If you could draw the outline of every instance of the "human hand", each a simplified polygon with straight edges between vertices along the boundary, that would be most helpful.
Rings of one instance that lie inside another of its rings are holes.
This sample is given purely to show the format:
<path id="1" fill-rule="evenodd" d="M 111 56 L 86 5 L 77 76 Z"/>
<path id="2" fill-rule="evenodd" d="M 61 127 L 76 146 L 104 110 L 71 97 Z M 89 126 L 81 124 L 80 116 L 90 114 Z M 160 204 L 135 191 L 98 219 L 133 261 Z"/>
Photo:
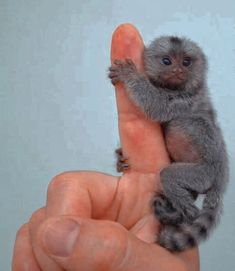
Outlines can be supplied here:
<path id="1" fill-rule="evenodd" d="M 173 254 L 154 243 L 159 229 L 159 224 L 152 214 L 150 203 L 155 191 L 160 190 L 159 171 L 169 163 L 160 126 L 146 119 L 130 101 L 126 92 L 121 84 L 116 83 L 116 93 L 118 109 L 120 138 L 124 154 L 131 166 L 120 178 L 96 172 L 70 172 L 61 174 L 55 177 L 49 185 L 46 206 L 35 212 L 28 223 L 21 227 L 17 235 L 13 259 L 13 271 L 52 271 L 73 270 L 77 271 L 102 270 L 110 271 L 155 270 L 180 270 L 199 271 L 198 254 L 197 248 L 180 253 Z M 133 26 L 126 24 L 119 27 L 113 35 L 112 48 L 112 59 L 119 59 L 132 58 L 138 69 L 142 69 L 141 55 L 143 48 L 143 43 L 137 31 Z M 71 230 L 70 234 L 66 235 L 67 228 Z"/>

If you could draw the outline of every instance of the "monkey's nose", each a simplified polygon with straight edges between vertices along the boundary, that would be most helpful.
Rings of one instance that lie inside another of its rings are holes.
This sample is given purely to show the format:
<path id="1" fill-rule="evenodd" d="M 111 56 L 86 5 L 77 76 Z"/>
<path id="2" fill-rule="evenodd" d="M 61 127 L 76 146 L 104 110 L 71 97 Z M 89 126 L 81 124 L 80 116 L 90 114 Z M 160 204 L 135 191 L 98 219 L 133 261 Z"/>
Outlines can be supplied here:
<path id="1" fill-rule="evenodd" d="M 184 71 L 180 68 L 175 68 L 171 71 L 173 71 L 173 73 L 182 74 L 183 72 Z"/>

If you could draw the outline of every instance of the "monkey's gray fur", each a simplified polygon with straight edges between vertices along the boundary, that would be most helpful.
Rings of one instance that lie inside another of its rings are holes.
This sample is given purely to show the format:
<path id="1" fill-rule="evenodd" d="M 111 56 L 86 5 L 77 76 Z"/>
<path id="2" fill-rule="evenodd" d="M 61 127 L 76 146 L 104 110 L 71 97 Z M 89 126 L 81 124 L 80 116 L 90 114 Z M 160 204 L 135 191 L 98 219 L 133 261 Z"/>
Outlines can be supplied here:
<path id="1" fill-rule="evenodd" d="M 164 225 L 158 237 L 158 243 L 172 251 L 181 251 L 194 246 L 206 238 L 218 222 L 222 208 L 222 199 L 228 179 L 228 159 L 225 145 L 208 92 L 206 80 L 207 62 L 205 55 L 197 44 L 188 39 L 170 36 L 165 36 L 156 39 L 145 49 L 143 57 L 145 68 L 145 73 L 140 73 L 130 58 L 124 61 L 116 60 L 110 68 L 109 76 L 113 84 L 120 82 L 124 83 L 131 98 L 150 119 L 161 123 L 163 130 L 167 147 L 172 163 L 160 172 L 163 191 L 162 195 L 156 195 L 153 201 L 153 208 L 156 216 Z M 205 194 L 201 210 L 196 207 L 195 201 L 198 194 Z"/>

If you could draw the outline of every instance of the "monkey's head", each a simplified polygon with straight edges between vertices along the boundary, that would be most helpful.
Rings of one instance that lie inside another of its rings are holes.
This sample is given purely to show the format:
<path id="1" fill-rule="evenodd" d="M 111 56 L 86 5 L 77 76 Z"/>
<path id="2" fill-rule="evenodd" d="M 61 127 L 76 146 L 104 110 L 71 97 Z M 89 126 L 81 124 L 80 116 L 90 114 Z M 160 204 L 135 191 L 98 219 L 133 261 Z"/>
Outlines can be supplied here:
<path id="1" fill-rule="evenodd" d="M 149 46 L 145 48 L 144 58 L 145 70 L 148 77 L 155 85 L 174 90 L 190 90 L 197 89 L 205 80 L 207 68 L 207 61 L 203 52 L 197 44 L 188 39 L 171 36 L 164 36 L 154 40 Z"/>

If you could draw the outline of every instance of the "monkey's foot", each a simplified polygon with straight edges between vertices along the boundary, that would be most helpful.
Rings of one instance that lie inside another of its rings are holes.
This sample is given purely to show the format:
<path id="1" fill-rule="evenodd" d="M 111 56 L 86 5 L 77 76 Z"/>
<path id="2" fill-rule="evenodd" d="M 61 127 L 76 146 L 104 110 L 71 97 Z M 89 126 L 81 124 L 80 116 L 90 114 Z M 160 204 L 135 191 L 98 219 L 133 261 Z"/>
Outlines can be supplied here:
<path id="1" fill-rule="evenodd" d="M 124 157 L 123 154 L 122 150 L 123 149 L 119 148 L 115 150 L 115 152 L 117 159 L 116 168 L 117 172 L 123 172 L 128 169 L 130 168 L 130 166 L 127 162 L 128 158 Z"/>
<path id="2" fill-rule="evenodd" d="M 191 224 L 199 215 L 199 209 L 193 204 L 188 204 L 190 203 L 186 204 L 186 202 L 184 205 L 180 207 L 181 210 L 178 209 L 182 214 L 184 221 L 185 222 Z"/>
<path id="3" fill-rule="evenodd" d="M 162 224 L 177 225 L 182 223 L 183 219 L 183 217 L 181 213 L 175 209 L 167 198 L 163 195 L 158 195 L 157 197 L 156 195 L 153 201 L 153 207 L 155 216 L 157 217 Z"/>

